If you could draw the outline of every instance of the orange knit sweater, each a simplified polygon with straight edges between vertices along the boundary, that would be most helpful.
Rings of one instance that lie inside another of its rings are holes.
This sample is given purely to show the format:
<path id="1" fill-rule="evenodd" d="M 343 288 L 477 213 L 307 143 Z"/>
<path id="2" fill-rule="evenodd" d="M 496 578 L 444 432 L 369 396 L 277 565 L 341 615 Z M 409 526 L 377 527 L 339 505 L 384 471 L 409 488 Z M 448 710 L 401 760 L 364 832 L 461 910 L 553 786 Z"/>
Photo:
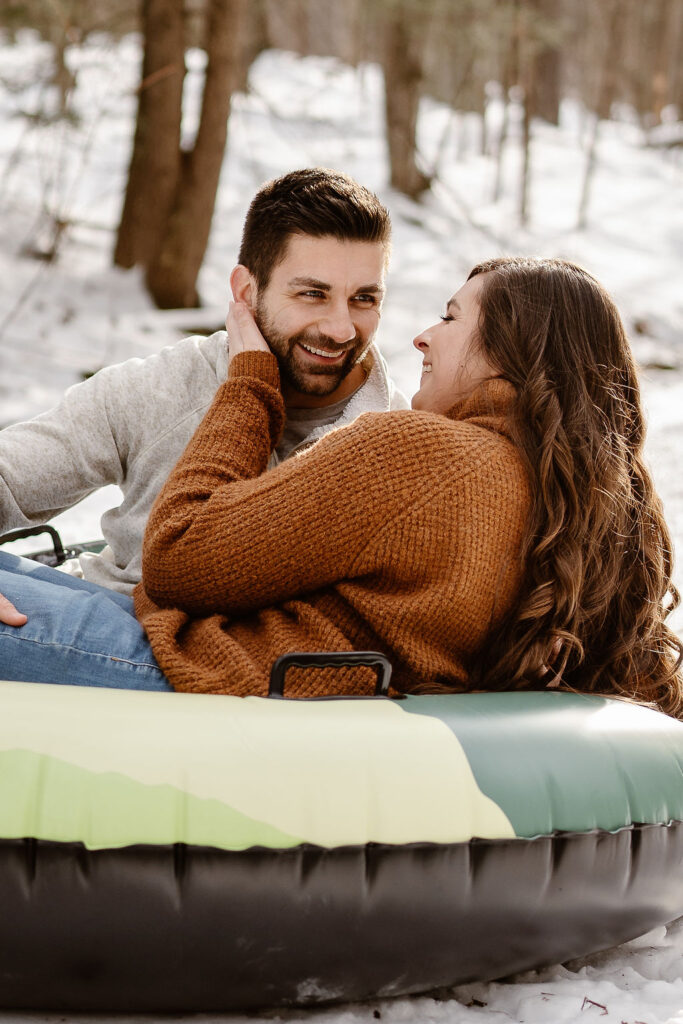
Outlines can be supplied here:
<path id="1" fill-rule="evenodd" d="M 135 590 L 135 606 L 159 664 L 174 688 L 185 691 L 265 695 L 272 661 L 288 651 L 380 650 L 394 665 L 393 687 L 406 692 L 441 681 L 466 690 L 469 666 L 515 598 L 521 578 L 520 546 L 530 502 L 528 481 L 520 458 L 506 431 L 506 417 L 515 394 L 511 385 L 499 379 L 488 381 L 446 415 L 412 411 L 365 413 L 349 426 L 331 432 L 305 452 L 266 472 L 267 461 L 282 429 L 285 413 L 275 358 L 267 353 L 245 352 L 234 359 L 229 376 L 156 501 L 145 533 L 142 582 Z M 290 696 L 371 692 L 375 675 L 368 669 L 289 671 L 286 692 Z"/>

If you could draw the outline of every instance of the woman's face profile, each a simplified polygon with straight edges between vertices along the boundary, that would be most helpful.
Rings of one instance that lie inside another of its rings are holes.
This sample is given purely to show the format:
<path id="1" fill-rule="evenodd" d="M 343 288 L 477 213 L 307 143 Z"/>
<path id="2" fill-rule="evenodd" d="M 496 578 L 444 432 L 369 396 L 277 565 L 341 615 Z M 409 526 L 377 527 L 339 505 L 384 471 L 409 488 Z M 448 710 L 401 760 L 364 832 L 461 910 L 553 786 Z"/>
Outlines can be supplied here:
<path id="1" fill-rule="evenodd" d="M 481 274 L 467 281 L 447 303 L 446 312 L 439 322 L 428 328 L 414 339 L 413 344 L 423 356 L 422 372 L 419 391 L 412 398 L 412 409 L 441 413 L 445 413 L 458 401 L 470 394 L 483 380 L 496 375 L 496 370 L 488 361 L 478 345 L 477 336 L 480 309 L 479 298 L 485 274 Z"/>

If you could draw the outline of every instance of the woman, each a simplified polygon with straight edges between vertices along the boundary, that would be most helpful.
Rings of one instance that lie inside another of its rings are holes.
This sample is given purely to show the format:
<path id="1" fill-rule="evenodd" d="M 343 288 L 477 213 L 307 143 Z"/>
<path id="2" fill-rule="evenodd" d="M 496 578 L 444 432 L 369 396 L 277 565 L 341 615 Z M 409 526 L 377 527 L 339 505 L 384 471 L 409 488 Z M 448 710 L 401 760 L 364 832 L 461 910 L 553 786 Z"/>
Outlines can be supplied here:
<path id="1" fill-rule="evenodd" d="M 658 496 L 643 461 L 644 424 L 635 365 L 618 311 L 604 289 L 584 270 L 563 260 L 493 259 L 474 267 L 469 278 L 483 277 L 479 334 L 483 352 L 517 391 L 511 420 L 513 437 L 527 467 L 532 485 L 533 503 L 523 543 L 524 577 L 515 605 L 477 663 L 477 679 L 490 690 L 522 688 L 544 679 L 544 667 L 552 663 L 551 685 L 561 682 L 564 688 L 618 695 L 653 703 L 678 718 L 683 714 L 682 643 L 664 621 L 681 600 L 671 581 L 672 545 Z"/>
<path id="2" fill-rule="evenodd" d="M 671 714 L 682 714 L 681 642 L 664 623 L 679 598 L 671 583 L 670 540 L 649 475 L 642 464 L 643 425 L 635 370 L 618 312 L 602 288 L 584 270 L 562 260 L 497 259 L 478 265 L 448 305 L 445 318 L 414 340 L 423 357 L 423 373 L 411 412 L 367 414 L 271 472 L 264 471 L 285 419 L 276 364 L 245 306 L 230 309 L 230 375 L 156 502 L 145 536 L 142 582 L 135 593 L 135 609 L 161 670 L 153 687 L 206 692 L 264 694 L 272 661 L 285 651 L 379 649 L 391 657 L 396 690 L 428 692 L 538 688 L 553 684 L 652 702 Z M 368 692 L 368 669 L 290 671 L 287 692 L 293 696 Z M 140 680 L 106 682 L 93 661 L 92 681 L 110 685 L 140 685 Z"/>

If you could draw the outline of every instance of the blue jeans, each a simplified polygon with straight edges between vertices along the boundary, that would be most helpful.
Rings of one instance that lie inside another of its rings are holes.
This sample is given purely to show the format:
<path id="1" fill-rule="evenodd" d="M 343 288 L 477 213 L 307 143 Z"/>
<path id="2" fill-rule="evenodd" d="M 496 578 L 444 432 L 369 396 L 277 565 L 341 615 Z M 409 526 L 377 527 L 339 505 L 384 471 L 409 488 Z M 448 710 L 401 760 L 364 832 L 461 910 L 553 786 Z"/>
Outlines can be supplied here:
<path id="1" fill-rule="evenodd" d="M 19 627 L 0 624 L 0 679 L 146 690 L 172 691 L 157 663 L 145 634 L 135 616 L 132 598 L 32 561 L 0 550 L 0 592 L 28 617 L 27 623 Z"/>

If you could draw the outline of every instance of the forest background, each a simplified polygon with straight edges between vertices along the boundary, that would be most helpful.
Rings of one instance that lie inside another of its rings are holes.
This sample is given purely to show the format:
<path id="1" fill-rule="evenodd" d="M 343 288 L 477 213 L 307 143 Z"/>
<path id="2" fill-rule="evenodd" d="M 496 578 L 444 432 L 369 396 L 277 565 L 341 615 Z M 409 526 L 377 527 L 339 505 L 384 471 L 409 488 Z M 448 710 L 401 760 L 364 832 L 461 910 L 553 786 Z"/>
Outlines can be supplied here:
<path id="1" fill-rule="evenodd" d="M 165 0 L 9 0 L 0 14 L 0 24 L 10 37 L 29 25 L 52 45 L 52 61 L 41 78 L 52 99 L 32 116 L 40 118 L 72 118 L 75 72 L 68 55 L 95 33 L 118 37 L 141 28 L 144 40 L 144 58 L 139 86 L 136 131 L 113 261 L 124 269 L 141 264 L 151 296 L 160 308 L 198 305 L 197 279 L 207 245 L 226 145 L 232 95 L 248 88 L 249 70 L 260 53 L 271 48 L 334 57 L 356 68 L 367 63 L 377 63 L 383 71 L 386 139 L 391 187 L 415 199 L 438 178 L 451 124 L 445 125 L 443 138 L 432 161 L 421 158 L 417 134 L 420 102 L 426 97 L 481 117 L 480 149 L 497 161 L 492 200 L 500 198 L 504 189 L 503 158 L 510 136 L 511 110 L 521 122 L 522 170 L 518 185 L 517 210 L 521 225 L 528 223 L 533 175 L 531 148 L 534 120 L 559 125 L 562 100 L 569 98 L 579 104 L 587 122 L 584 139 L 585 157 L 576 216 L 577 228 L 586 226 L 601 122 L 615 117 L 637 122 L 650 146 L 680 146 L 680 134 L 663 133 L 683 108 L 683 2 L 677 0 L 408 0 Z M 183 108 L 186 55 L 191 48 L 200 48 L 206 56 L 199 122 L 192 140 L 183 139 Z M 493 133 L 486 107 L 502 101 L 502 114 Z M 55 221 L 53 250 L 67 225 Z"/>

